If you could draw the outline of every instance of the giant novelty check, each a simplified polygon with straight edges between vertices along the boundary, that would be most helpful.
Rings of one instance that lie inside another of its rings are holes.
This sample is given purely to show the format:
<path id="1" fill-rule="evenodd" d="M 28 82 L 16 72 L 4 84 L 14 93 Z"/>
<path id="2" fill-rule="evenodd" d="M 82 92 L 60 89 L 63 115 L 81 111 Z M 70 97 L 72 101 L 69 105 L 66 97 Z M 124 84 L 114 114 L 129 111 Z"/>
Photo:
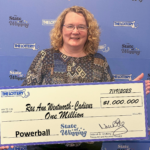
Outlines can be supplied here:
<path id="1" fill-rule="evenodd" d="M 118 140 L 141 139 L 147 139 L 147 119 L 145 107 L 145 84 L 142 82 L 124 82 L 98 83 L 76 84 L 40 86 L 36 86 L 5 88 L 0 88 L 1 124 L 1 145 L 18 145 L 58 143 L 86 142 L 93 141 Z"/>

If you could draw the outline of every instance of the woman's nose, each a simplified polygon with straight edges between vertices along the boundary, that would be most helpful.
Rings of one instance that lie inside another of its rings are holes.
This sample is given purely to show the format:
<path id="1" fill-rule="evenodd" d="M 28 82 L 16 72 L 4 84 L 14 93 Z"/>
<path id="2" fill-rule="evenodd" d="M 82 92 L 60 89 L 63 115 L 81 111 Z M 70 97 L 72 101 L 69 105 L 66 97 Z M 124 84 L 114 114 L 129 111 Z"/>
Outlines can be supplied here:
<path id="1" fill-rule="evenodd" d="M 75 26 L 72 32 L 73 33 L 79 33 L 79 31 L 77 27 Z"/>

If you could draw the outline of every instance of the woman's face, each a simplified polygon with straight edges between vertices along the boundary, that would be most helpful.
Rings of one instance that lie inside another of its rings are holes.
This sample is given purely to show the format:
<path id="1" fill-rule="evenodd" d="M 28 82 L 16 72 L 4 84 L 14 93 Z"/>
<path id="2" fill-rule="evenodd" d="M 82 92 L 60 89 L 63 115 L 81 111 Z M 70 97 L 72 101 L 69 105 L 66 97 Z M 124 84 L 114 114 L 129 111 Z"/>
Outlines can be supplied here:
<path id="1" fill-rule="evenodd" d="M 86 30 L 78 31 L 78 29 L 76 28 L 72 30 L 73 31 L 67 29 L 66 26 L 63 26 L 62 32 L 63 36 L 63 46 L 74 47 L 78 48 L 82 48 L 82 50 L 87 39 L 87 28 Z M 69 12 L 66 16 L 64 21 L 64 25 L 73 25 L 77 27 L 78 26 L 87 26 L 86 21 L 83 15 L 82 14 L 78 14 L 73 12 Z"/>

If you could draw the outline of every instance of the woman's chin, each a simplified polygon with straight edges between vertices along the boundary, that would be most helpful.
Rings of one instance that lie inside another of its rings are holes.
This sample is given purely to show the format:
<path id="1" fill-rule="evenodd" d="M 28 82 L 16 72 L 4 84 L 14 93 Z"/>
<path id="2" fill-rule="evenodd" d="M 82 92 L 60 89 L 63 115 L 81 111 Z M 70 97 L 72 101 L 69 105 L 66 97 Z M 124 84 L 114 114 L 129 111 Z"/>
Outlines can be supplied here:
<path id="1" fill-rule="evenodd" d="M 70 46 L 75 47 L 80 47 L 81 46 L 78 42 L 74 42 L 70 44 Z"/>

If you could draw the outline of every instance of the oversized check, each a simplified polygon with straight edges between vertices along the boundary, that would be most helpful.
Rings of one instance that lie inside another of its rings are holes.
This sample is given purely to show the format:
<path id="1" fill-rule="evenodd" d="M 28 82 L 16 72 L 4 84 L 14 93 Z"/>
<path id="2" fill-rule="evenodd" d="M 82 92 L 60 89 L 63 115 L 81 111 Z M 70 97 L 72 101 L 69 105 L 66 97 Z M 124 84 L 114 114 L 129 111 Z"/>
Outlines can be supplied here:
<path id="1" fill-rule="evenodd" d="M 74 84 L 60 85 L 36 86 L 5 88 L 0 88 L 1 124 L 1 145 L 18 145 L 58 143 L 86 142 L 93 141 L 118 140 L 141 139 L 147 139 L 147 119 L 145 105 L 146 105 L 145 86 L 144 82 L 140 81 L 141 82 L 122 82 L 100 83 Z"/>

